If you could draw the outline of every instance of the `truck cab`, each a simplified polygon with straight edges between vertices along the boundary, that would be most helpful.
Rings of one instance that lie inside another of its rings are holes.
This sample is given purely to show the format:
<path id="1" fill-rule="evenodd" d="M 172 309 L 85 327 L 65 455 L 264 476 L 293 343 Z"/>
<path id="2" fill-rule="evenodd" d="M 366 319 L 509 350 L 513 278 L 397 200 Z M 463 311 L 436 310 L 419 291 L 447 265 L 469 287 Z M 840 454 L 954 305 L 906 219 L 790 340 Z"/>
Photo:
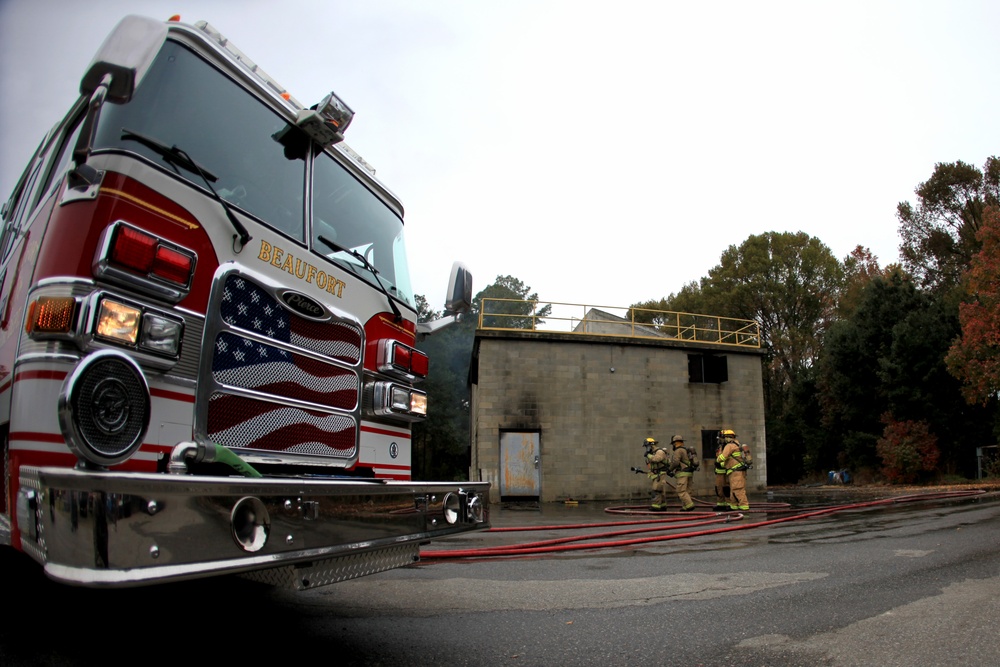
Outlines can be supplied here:
<path id="1" fill-rule="evenodd" d="M 132 585 L 236 572 L 304 589 L 411 563 L 425 540 L 488 527 L 487 483 L 413 482 L 410 455 L 411 425 L 427 417 L 428 397 L 420 387 L 430 360 L 416 348 L 417 308 L 407 265 L 402 206 L 365 160 L 343 142 L 354 111 L 334 93 L 306 108 L 212 26 L 128 16 L 114 29 L 81 78 L 79 100 L 43 140 L 3 209 L 0 262 L 0 425 L 5 466 L 0 542 L 30 554 L 56 580 L 87 586 Z M 471 274 L 457 262 L 450 275 L 448 316 L 460 316 L 471 304 Z"/>

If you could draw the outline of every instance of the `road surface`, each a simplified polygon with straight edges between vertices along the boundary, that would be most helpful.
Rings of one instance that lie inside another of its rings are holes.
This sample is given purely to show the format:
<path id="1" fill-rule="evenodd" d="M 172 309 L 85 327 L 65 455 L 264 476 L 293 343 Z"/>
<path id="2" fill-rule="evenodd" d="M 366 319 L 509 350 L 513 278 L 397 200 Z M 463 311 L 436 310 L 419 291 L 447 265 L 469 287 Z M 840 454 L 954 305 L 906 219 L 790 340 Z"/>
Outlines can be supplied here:
<path id="1" fill-rule="evenodd" d="M 33 568 L 17 567 L 7 594 L 8 612 L 0 630 L 0 665 L 173 664 L 199 663 L 309 665 L 574 665 L 891 666 L 1000 664 L 1000 496 L 989 494 L 878 505 L 774 524 L 765 522 L 790 516 L 780 511 L 750 514 L 739 521 L 690 529 L 682 532 L 747 526 L 737 530 L 658 542 L 518 557 L 427 560 L 413 566 L 305 592 L 278 591 L 231 578 L 116 591 L 68 588 L 48 582 Z M 637 517 L 608 514 L 601 505 L 494 511 L 494 527 L 628 521 Z M 612 530 L 612 527 L 464 535 L 430 545 L 426 551 L 479 549 Z M 8 553 L 4 570 L 13 571 Z"/>

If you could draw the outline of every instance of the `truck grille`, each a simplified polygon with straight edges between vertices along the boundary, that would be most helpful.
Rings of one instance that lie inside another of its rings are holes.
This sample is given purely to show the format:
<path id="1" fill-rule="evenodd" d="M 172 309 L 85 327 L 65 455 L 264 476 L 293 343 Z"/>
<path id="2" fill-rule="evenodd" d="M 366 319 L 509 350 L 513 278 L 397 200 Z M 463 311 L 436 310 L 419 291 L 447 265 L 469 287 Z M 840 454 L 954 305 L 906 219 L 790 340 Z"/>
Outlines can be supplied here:
<path id="1" fill-rule="evenodd" d="M 252 459 L 254 450 L 271 458 L 275 453 L 347 461 L 357 455 L 363 340 L 363 329 L 358 323 L 334 316 L 326 321 L 310 320 L 284 307 L 276 296 L 277 286 L 268 287 L 264 279 L 234 272 L 221 276 L 215 283 L 209 311 L 217 314 L 206 319 L 206 339 L 214 346 L 198 388 L 199 415 L 198 432 L 210 441 L 241 450 Z"/>

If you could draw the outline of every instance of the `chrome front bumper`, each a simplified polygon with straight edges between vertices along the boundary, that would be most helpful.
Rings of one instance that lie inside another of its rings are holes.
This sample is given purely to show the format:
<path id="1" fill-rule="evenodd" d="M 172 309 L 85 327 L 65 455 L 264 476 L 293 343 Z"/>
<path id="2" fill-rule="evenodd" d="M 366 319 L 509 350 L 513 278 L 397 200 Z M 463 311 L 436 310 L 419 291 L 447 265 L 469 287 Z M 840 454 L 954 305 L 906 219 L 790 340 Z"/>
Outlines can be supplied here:
<path id="1" fill-rule="evenodd" d="M 418 559 L 420 544 L 436 538 L 488 527 L 488 483 L 408 482 L 352 479 L 207 477 L 184 475 L 81 471 L 72 469 L 21 467 L 17 514 L 22 549 L 41 563 L 50 579 L 92 587 L 128 586 L 230 573 L 250 573 L 253 578 L 302 589 L 323 585 L 405 565 Z"/>

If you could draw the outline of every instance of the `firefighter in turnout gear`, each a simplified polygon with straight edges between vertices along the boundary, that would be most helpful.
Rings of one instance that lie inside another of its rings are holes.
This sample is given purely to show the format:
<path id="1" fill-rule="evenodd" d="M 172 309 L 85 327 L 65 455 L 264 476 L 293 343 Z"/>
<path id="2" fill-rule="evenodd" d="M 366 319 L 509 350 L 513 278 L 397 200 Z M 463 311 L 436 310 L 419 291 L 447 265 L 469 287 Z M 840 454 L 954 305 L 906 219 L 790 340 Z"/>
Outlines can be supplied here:
<path id="1" fill-rule="evenodd" d="M 734 510 L 750 510 L 749 503 L 745 488 L 746 484 L 746 472 L 749 468 L 749 449 L 740 444 L 734 431 L 729 429 L 723 429 L 720 435 L 723 441 L 723 448 L 716 460 L 717 466 L 725 468 L 730 488 L 729 509 Z"/>
<path id="2" fill-rule="evenodd" d="M 649 471 L 648 476 L 652 481 L 651 485 L 653 496 L 650 509 L 654 511 L 666 511 L 666 500 L 667 478 L 670 458 L 666 451 L 658 446 L 658 441 L 648 436 L 643 445 L 646 449 L 645 457 Z"/>
<path id="3" fill-rule="evenodd" d="M 725 511 L 729 510 L 729 497 L 730 491 L 728 477 L 724 462 L 720 460 L 720 456 L 724 447 L 723 439 L 720 432 L 715 453 L 716 458 L 715 463 L 715 484 L 716 500 L 715 509 Z"/>
<path id="4" fill-rule="evenodd" d="M 671 440 L 673 447 L 669 466 L 669 470 L 674 476 L 676 480 L 675 487 L 682 511 L 691 511 L 695 509 L 695 504 L 689 492 L 689 485 L 693 472 L 693 468 L 689 452 L 685 447 L 683 438 L 679 435 L 674 435 Z"/>

